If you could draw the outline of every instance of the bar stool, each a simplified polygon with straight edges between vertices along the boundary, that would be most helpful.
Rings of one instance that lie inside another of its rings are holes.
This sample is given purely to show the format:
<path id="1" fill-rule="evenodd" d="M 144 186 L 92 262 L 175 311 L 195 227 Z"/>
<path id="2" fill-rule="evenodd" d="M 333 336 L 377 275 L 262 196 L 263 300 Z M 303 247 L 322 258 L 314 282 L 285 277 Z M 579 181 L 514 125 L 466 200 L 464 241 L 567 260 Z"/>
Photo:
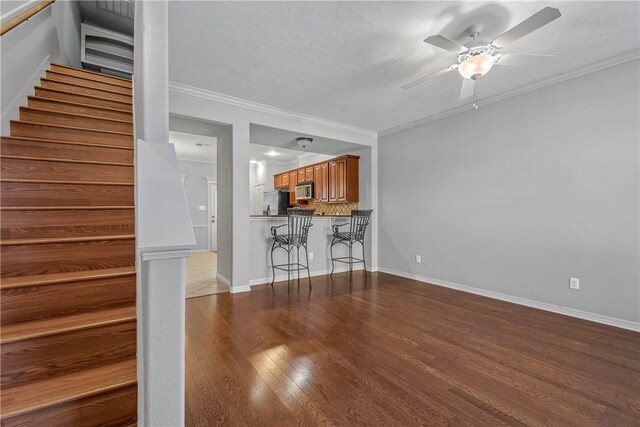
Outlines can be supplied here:
<path id="1" fill-rule="evenodd" d="M 332 265 L 331 276 L 334 271 L 334 262 L 340 262 L 349 264 L 349 281 L 352 281 L 352 276 L 353 264 L 362 262 L 364 265 L 365 277 L 366 275 L 366 261 L 364 240 L 366 231 L 372 211 L 371 209 L 368 210 L 352 210 L 350 223 L 338 224 L 332 226 L 333 234 L 330 249 Z M 348 248 L 348 257 L 333 257 L 333 247 L 337 244 L 345 244 Z M 356 241 L 362 245 L 362 259 L 353 257 L 353 245 Z M 341 232 L 339 228 L 350 224 L 350 230 L 347 232 Z"/>
<path id="2" fill-rule="evenodd" d="M 291 208 L 287 210 L 287 223 L 279 226 L 271 226 L 271 233 L 273 241 L 271 251 L 271 261 L 273 273 L 273 278 L 271 284 L 272 289 L 275 281 L 275 270 L 287 271 L 287 277 L 288 291 L 290 288 L 290 275 L 292 271 L 297 271 L 298 277 L 298 285 L 300 282 L 300 270 L 307 270 L 310 289 L 311 287 L 307 244 L 309 228 L 312 226 L 312 219 L 315 209 L 309 209 Z M 287 252 L 287 264 L 274 265 L 273 254 L 279 247 Z M 305 249 L 306 265 L 300 264 L 300 247 Z M 291 252 L 295 247 L 297 254 L 295 263 L 291 263 Z M 287 226 L 287 234 L 278 234 L 278 229 Z"/>

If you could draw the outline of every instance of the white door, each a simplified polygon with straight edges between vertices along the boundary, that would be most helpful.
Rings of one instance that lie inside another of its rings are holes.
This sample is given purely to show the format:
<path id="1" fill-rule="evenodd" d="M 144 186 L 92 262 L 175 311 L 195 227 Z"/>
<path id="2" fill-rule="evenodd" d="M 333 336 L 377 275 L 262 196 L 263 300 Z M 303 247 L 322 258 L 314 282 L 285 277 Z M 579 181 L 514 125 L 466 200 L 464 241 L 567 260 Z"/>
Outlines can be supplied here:
<path id="1" fill-rule="evenodd" d="M 209 232 L 208 247 L 209 251 L 217 251 L 217 183 L 208 183 L 208 202 L 209 224 Z"/>

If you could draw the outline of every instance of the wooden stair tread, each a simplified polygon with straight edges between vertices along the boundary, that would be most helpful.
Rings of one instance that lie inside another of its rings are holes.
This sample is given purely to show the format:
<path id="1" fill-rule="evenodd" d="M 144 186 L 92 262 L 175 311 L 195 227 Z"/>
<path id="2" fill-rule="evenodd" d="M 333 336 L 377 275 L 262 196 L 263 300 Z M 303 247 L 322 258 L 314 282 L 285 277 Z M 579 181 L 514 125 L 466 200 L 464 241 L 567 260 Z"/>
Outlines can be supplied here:
<path id="1" fill-rule="evenodd" d="M 72 374 L 47 379 L 7 389 L 1 390 L 2 406 L 2 419 L 41 409 L 135 384 L 137 380 L 136 361 L 134 359 Z"/>
<path id="2" fill-rule="evenodd" d="M 55 63 L 51 63 L 52 66 L 58 67 L 74 71 L 88 75 L 90 75 L 102 78 L 106 78 L 112 80 L 118 81 L 122 83 L 123 87 L 131 87 L 131 80 L 124 78 L 116 76 L 109 75 L 79 68 L 66 65 L 63 65 Z M 50 69 L 49 71 L 59 72 L 54 70 Z"/>
<path id="3" fill-rule="evenodd" d="M 34 141 L 46 143 L 64 144 L 73 145 L 94 146 L 92 147 L 109 148 L 127 150 L 134 150 L 134 147 L 129 147 L 113 145 L 94 143 L 80 142 L 59 140 L 55 140 L 40 138 L 34 138 L 23 136 L 0 136 L 0 141 L 5 140 L 15 140 Z"/>
<path id="4" fill-rule="evenodd" d="M 117 206 L 0 206 L 0 211 L 17 211 L 40 210 L 99 210 L 122 209 L 135 209 L 135 207 L 131 205 L 121 205 Z"/>
<path id="5" fill-rule="evenodd" d="M 90 160 L 81 160 L 60 158 L 40 157 L 27 156 L 11 155 L 6 155 L 0 154 L 0 158 L 15 159 L 26 160 L 41 161 L 63 163 L 72 163 L 85 164 L 102 165 L 119 166 L 134 167 L 133 163 L 109 162 Z"/>
<path id="6" fill-rule="evenodd" d="M 97 236 L 75 237 L 61 237 L 43 238 L 21 239 L 5 239 L 0 241 L 0 246 L 26 245 L 37 244 L 44 244 L 67 243 L 93 241 L 124 240 L 135 239 L 135 234 L 126 234 L 124 235 L 111 235 Z"/>
<path id="7" fill-rule="evenodd" d="M 45 82 L 54 83 L 60 85 L 70 86 L 85 89 L 89 89 L 93 91 L 102 92 L 117 95 L 124 97 L 132 98 L 132 94 L 125 94 L 120 92 L 107 89 L 101 89 L 90 87 L 80 85 L 68 82 L 63 82 L 45 77 L 40 79 L 41 82 Z M 119 101 L 122 102 L 130 102 L 128 101 Z"/>
<path id="8" fill-rule="evenodd" d="M 85 185 L 100 185 L 123 186 L 133 186 L 135 183 L 108 182 L 104 182 L 98 181 L 99 182 L 89 181 L 74 181 L 54 180 L 32 179 L 23 179 L 1 178 L 0 182 L 12 182 L 25 183 L 48 184 L 62 184 Z"/>
<path id="9" fill-rule="evenodd" d="M 107 101 L 110 106 L 106 108 L 112 108 L 133 113 L 132 112 L 132 103 L 110 99 L 106 100 L 101 97 L 84 93 L 75 93 L 53 88 L 37 86 L 34 87 L 35 96 L 46 99 L 52 99 L 59 100 L 59 98 L 54 98 L 43 96 L 44 94 L 61 95 L 70 95 L 64 100 L 68 102 L 77 102 L 78 98 L 86 102 L 98 102 L 98 104 L 90 104 L 88 105 L 104 107 L 99 104 L 103 101 Z M 74 101 L 68 101 L 71 97 Z M 39 91 L 42 94 L 38 94 Z"/>
<path id="10" fill-rule="evenodd" d="M 45 336 L 86 329 L 130 321 L 136 319 L 136 306 L 128 306 L 113 309 L 84 313 L 68 316 L 51 318 L 33 321 L 10 324 L 1 327 L 2 335 L 0 339 L 0 344 L 4 344 Z"/>
<path id="11" fill-rule="evenodd" d="M 0 284 L 0 289 L 8 289 L 55 284 L 99 279 L 126 276 L 136 274 L 135 266 L 127 267 L 109 268 L 98 270 L 92 270 L 44 274 L 32 276 L 24 276 L 3 278 Z"/>
<path id="12" fill-rule="evenodd" d="M 44 113 L 49 114 L 55 116 L 61 116 L 78 117 L 95 120 L 115 122 L 122 123 L 132 124 L 134 120 L 124 120 L 100 117 L 100 118 L 84 114 L 82 114 L 67 112 L 54 111 L 40 108 L 22 106 L 18 109 L 21 111 L 32 111 Z"/>
<path id="13" fill-rule="evenodd" d="M 108 107 L 98 106 L 94 105 L 55 99 L 42 97 L 33 95 L 29 95 L 27 100 L 31 99 L 53 103 L 70 105 L 74 106 L 85 107 L 95 109 L 125 113 L 129 115 L 133 116 L 133 112 L 129 110 L 120 109 Z M 55 89 L 46 89 L 51 90 L 55 91 Z"/>
<path id="14" fill-rule="evenodd" d="M 108 130 L 90 129 L 74 126 L 68 126 L 52 124 L 35 122 L 20 120 L 10 120 L 10 123 L 17 123 L 27 125 L 50 127 L 64 129 L 72 129 L 77 130 L 94 132 L 110 134 L 124 135 L 133 137 L 133 133 L 114 131 Z"/>
<path id="15" fill-rule="evenodd" d="M 110 88 L 109 90 L 117 91 L 124 94 L 132 94 L 132 87 L 127 87 L 113 82 L 109 82 L 92 78 L 93 76 L 71 74 L 57 71 L 58 70 L 46 70 L 45 78 L 64 83 L 68 82 L 73 84 L 80 85 L 90 88 Z"/>

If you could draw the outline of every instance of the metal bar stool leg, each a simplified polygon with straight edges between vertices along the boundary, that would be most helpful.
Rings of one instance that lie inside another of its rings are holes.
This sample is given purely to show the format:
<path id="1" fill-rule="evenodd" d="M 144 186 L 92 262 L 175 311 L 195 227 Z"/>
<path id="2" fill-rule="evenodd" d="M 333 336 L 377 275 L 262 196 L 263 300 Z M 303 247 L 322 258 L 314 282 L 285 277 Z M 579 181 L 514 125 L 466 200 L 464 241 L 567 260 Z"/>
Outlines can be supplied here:
<path id="1" fill-rule="evenodd" d="M 288 291 L 290 291 L 290 262 L 291 248 L 288 244 L 287 249 L 287 254 L 288 252 L 287 261 L 287 275 L 288 275 L 287 279 Z"/>
<path id="2" fill-rule="evenodd" d="M 275 280 L 275 266 L 273 256 L 273 254 L 276 244 L 275 240 L 274 242 L 271 249 L 271 255 L 272 273 L 272 278 L 271 287 L 273 288 Z"/>
<path id="3" fill-rule="evenodd" d="M 364 273 L 365 277 L 367 275 L 366 262 L 366 253 L 365 248 L 364 241 L 360 241 L 360 242 L 362 246 L 362 253 L 363 255 L 362 260 L 363 258 Z"/>
<path id="4" fill-rule="evenodd" d="M 349 260 L 348 258 L 349 264 L 349 280 L 351 283 L 352 279 L 353 261 L 352 254 L 352 244 L 353 244 L 350 240 L 349 245 L 349 256 L 348 254 Z"/>
<path id="5" fill-rule="evenodd" d="M 335 243 L 335 237 L 332 241 L 330 248 L 330 255 L 332 263 L 332 269 L 330 275 L 333 275 L 334 271 L 335 264 L 333 254 L 333 247 Z"/>
<path id="6" fill-rule="evenodd" d="M 312 284 L 311 286 L 310 271 L 309 260 L 308 253 L 308 249 L 306 245 L 304 247 L 305 251 L 306 261 L 306 266 L 308 275 L 309 287 L 311 290 Z"/>
<path id="7" fill-rule="evenodd" d="M 297 253 L 296 257 L 297 269 L 297 281 L 298 287 L 300 284 L 300 261 L 299 257 L 300 253 L 300 248 L 301 247 L 297 246 Z"/>

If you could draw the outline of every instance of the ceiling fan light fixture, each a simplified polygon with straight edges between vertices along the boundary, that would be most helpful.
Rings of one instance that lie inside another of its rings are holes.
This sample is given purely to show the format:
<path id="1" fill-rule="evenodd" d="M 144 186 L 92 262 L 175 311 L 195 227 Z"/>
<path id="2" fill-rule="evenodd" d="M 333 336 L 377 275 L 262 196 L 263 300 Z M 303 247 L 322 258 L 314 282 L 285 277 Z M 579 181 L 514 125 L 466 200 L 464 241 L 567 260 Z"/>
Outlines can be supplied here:
<path id="1" fill-rule="evenodd" d="M 476 55 L 470 56 L 463 61 L 458 67 L 458 71 L 463 78 L 475 80 L 483 76 L 491 69 L 494 64 L 494 58 L 490 55 L 486 53 L 481 53 Z"/>

